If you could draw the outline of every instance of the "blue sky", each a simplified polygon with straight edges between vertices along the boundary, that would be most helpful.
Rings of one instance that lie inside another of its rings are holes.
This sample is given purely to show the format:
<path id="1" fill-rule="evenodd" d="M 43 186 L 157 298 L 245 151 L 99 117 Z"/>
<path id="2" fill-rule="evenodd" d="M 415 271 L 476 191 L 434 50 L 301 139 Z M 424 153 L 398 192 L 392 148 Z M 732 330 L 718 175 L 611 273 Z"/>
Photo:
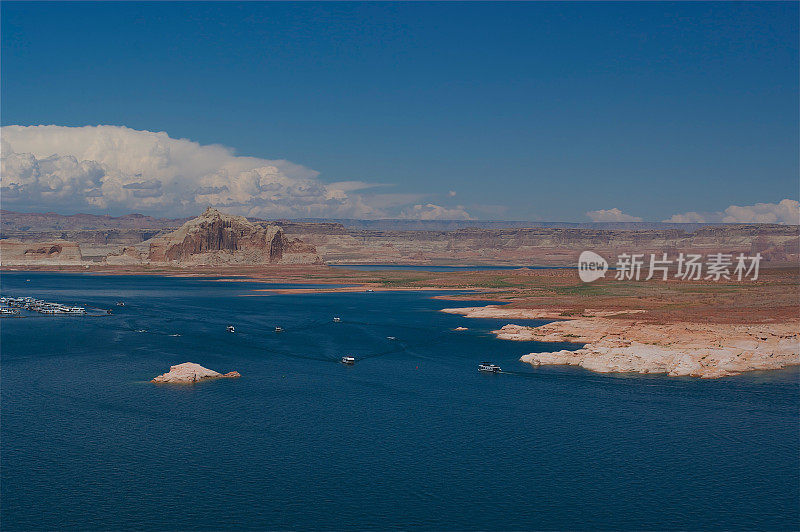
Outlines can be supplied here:
<path id="1" fill-rule="evenodd" d="M 646 220 L 661 220 L 683 212 L 718 213 L 732 205 L 771 203 L 798 197 L 798 3 L 490 3 L 299 3 L 98 3 L 2 3 L 2 125 L 117 125 L 232 148 L 237 155 L 289 161 L 313 170 L 318 185 L 353 181 L 388 186 L 343 191 L 376 208 L 371 216 L 414 212 L 413 205 L 436 205 L 450 213 L 466 212 L 474 218 L 587 221 L 586 212 L 615 209 Z M 128 203 L 120 199 L 92 206 L 60 202 L 55 208 L 120 213 L 127 208 L 164 215 L 170 202 Z M 3 207 L 49 207 L 46 195 L 33 193 L 7 194 Z M 19 140 L 3 132 L 15 152 L 40 150 L 35 157 L 47 157 L 52 140 Z M 352 204 L 331 214 L 361 213 Z M 140 172 L 139 182 L 149 184 L 147 172 Z M 309 207 L 298 215 L 318 212 Z M 158 185 L 168 190 L 166 177 Z"/>

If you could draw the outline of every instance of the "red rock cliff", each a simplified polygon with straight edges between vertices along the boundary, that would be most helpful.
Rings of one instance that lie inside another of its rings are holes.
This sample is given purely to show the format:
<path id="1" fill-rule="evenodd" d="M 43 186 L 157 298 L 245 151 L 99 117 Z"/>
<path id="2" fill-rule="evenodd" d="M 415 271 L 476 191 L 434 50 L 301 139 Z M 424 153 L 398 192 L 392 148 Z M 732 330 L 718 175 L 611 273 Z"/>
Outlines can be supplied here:
<path id="1" fill-rule="evenodd" d="M 202 215 L 187 222 L 177 230 L 153 240 L 150 245 L 149 258 L 150 262 L 174 262 L 192 264 L 217 264 L 221 263 L 244 264 L 309 264 L 321 262 L 313 246 L 306 245 L 298 239 L 288 240 L 279 227 L 272 225 L 264 226 L 250 222 L 244 217 L 225 214 L 213 208 L 208 208 Z"/>

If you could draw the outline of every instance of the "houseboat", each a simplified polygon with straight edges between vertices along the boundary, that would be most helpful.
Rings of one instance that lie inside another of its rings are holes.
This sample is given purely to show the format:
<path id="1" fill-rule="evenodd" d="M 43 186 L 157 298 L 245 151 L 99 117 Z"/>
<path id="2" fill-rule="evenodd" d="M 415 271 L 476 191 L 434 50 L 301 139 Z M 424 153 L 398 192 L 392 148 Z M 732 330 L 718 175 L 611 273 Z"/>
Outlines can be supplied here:
<path id="1" fill-rule="evenodd" d="M 495 373 L 499 373 L 502 371 L 500 367 L 494 364 L 488 362 L 484 362 L 478 365 L 478 372 Z"/>

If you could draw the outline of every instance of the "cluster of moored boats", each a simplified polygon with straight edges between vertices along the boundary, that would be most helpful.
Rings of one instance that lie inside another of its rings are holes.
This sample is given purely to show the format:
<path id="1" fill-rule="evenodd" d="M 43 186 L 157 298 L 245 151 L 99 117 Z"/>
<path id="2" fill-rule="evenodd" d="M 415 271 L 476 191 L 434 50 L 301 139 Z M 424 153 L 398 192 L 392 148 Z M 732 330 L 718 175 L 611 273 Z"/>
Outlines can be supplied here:
<path id="1" fill-rule="evenodd" d="M 501 373 L 502 371 L 498 365 L 487 362 L 483 362 L 478 365 L 478 371 L 486 373 Z M 349 355 L 341 356 L 340 363 L 347 365 L 354 365 L 356 361 L 355 357 Z M 235 327 L 232 325 L 228 325 L 225 330 L 229 333 L 235 333 Z M 284 328 L 276 325 L 275 330 L 276 333 L 283 332 Z M 341 323 L 341 318 L 337 316 L 338 317 L 333 317 L 333 322 L 337 323 Z M 396 340 L 396 337 L 392 336 L 388 336 L 387 339 L 392 340 Z"/>
<path id="2" fill-rule="evenodd" d="M 0 297 L 0 315 L 13 315 L 18 314 L 20 309 L 47 315 L 85 315 L 87 312 L 84 307 L 63 305 L 63 304 L 36 299 L 32 297 L 6 297 Z"/>

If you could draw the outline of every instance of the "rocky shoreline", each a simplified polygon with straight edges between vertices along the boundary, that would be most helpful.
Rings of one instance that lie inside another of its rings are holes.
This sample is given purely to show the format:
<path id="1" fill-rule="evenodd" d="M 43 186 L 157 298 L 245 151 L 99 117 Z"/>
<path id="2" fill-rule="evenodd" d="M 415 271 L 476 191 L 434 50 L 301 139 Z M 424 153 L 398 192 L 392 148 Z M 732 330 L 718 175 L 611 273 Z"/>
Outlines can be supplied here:
<path id="1" fill-rule="evenodd" d="M 636 311 L 624 311 L 630 318 L 617 311 L 585 311 L 578 317 L 551 309 L 513 309 L 491 305 L 486 307 L 474 307 L 447 309 L 442 311 L 472 317 L 522 319 L 557 319 L 562 320 L 535 327 L 508 324 L 493 332 L 501 339 L 517 341 L 564 342 L 583 344 L 579 349 L 529 354 L 522 356 L 520 360 L 535 366 L 544 365 L 576 365 L 589 370 L 603 373 L 616 372 L 657 373 L 672 376 L 688 376 L 704 378 L 718 378 L 750 371 L 779 369 L 800 363 L 800 320 L 754 325 L 680 322 L 664 324 L 635 319 Z"/>

